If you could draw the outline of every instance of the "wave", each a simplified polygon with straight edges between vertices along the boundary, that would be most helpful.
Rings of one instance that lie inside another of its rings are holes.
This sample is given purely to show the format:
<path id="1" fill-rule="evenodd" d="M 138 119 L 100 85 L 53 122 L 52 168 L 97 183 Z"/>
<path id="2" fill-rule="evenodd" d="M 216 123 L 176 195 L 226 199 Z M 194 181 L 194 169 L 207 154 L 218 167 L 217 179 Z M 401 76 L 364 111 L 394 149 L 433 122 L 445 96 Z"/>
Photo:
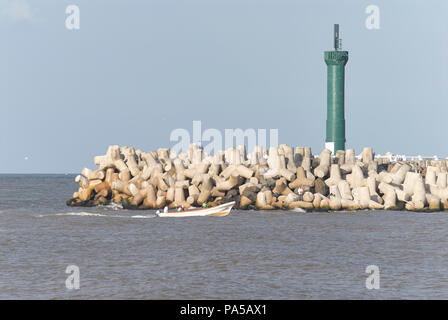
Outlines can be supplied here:
<path id="1" fill-rule="evenodd" d="M 430 215 L 440 215 L 440 214 L 444 215 L 448 214 L 448 212 L 444 211 L 427 212 L 423 212 L 413 211 L 415 212 L 411 212 L 415 214 Z"/>
<path id="2" fill-rule="evenodd" d="M 103 205 L 99 205 L 96 207 L 103 209 L 119 210 L 123 209 L 123 208 L 122 204 L 118 203 L 109 203 L 111 204 Z"/>

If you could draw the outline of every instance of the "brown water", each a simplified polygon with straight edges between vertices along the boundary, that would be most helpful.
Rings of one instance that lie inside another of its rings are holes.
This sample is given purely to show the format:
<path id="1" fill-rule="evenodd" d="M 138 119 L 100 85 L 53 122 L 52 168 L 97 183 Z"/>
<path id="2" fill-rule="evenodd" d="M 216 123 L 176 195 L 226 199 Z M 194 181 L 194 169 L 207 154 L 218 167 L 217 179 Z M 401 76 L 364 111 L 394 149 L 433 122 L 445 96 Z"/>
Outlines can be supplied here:
<path id="1" fill-rule="evenodd" d="M 369 212 L 307 213 L 288 212 L 234 211 L 227 217 L 167 218 L 156 218 L 153 211 L 131 211 L 108 208 L 69 208 L 64 204 L 76 187 L 72 176 L 1 175 L 0 180 L 0 299 L 266 299 L 329 299 L 448 298 L 448 213 Z M 380 270 L 380 290 L 367 290 L 365 284 L 367 276 L 365 270 L 368 265 L 377 265 Z M 70 290 L 65 287 L 67 265 L 77 265 L 80 270 L 80 290 Z"/>

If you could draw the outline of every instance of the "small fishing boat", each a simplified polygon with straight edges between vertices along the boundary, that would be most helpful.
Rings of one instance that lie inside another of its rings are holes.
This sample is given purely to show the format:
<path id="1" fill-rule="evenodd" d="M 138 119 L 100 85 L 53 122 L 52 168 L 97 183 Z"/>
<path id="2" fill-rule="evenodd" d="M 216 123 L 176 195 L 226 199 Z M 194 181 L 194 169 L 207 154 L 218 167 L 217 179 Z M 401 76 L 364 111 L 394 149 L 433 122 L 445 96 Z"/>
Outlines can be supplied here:
<path id="1" fill-rule="evenodd" d="M 225 216 L 229 214 L 231 210 L 235 203 L 235 200 L 224 204 L 213 207 L 207 208 L 203 208 L 195 209 L 180 211 L 175 211 L 157 212 L 156 214 L 160 217 L 183 217 L 206 216 Z"/>

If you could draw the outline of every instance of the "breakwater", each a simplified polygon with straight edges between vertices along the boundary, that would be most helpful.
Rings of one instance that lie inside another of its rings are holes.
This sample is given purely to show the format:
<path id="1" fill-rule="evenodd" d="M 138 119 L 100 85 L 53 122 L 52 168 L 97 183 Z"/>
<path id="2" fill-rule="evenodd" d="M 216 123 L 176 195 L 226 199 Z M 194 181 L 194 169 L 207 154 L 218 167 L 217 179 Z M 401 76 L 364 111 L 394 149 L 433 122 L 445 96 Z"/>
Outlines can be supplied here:
<path id="1" fill-rule="evenodd" d="M 91 206 L 118 203 L 129 209 L 146 209 L 185 207 L 214 206 L 230 201 L 236 201 L 236 207 L 242 209 L 258 209 L 262 210 L 302 208 L 308 210 L 356 210 L 360 209 L 426 210 L 435 211 L 448 210 L 447 160 L 419 160 L 391 162 L 389 157 L 375 157 L 372 148 L 364 148 L 360 156 L 355 156 L 355 150 L 337 151 L 333 157 L 330 150 L 325 149 L 318 155 L 313 155 L 309 147 L 293 147 L 285 145 L 270 147 L 267 152 L 257 145 L 249 154 L 243 145 L 218 152 L 213 155 L 208 154 L 195 144 L 191 144 L 188 151 L 177 154 L 166 148 L 148 152 L 128 147 L 110 146 L 105 155 L 95 157 L 96 171 L 86 168 L 74 179 L 80 187 L 66 203 L 71 206 Z"/>

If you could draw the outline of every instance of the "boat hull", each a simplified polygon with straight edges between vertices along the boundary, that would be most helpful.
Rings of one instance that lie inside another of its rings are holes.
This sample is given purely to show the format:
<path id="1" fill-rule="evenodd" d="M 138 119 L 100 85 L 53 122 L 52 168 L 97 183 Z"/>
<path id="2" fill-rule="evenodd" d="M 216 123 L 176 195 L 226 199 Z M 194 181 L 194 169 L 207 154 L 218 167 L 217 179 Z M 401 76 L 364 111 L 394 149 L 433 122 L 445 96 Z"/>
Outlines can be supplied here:
<path id="1" fill-rule="evenodd" d="M 229 214 L 235 202 L 226 203 L 215 207 L 194 210 L 190 210 L 178 212 L 163 212 L 156 214 L 160 217 L 183 217 L 206 216 L 225 216 Z"/>

